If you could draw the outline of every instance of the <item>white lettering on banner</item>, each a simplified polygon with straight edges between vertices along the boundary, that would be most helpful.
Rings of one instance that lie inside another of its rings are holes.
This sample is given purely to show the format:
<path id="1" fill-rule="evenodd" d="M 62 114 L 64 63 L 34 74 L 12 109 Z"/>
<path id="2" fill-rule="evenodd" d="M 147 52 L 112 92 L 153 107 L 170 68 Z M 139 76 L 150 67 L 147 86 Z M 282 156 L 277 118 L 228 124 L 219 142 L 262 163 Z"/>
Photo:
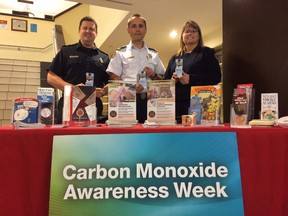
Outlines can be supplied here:
<path id="1" fill-rule="evenodd" d="M 142 164 L 136 164 L 136 177 L 139 178 L 176 178 L 180 177 L 181 178 L 201 178 L 205 177 L 212 178 L 219 177 L 223 178 L 228 176 L 228 169 L 224 166 L 219 166 L 216 170 L 216 165 L 213 161 L 210 165 L 204 167 L 203 163 L 201 162 L 200 161 L 199 166 L 187 166 L 189 167 L 182 166 L 178 167 L 178 168 L 173 166 L 167 167 L 153 167 L 152 163 L 148 163 L 144 165 Z"/>
<path id="2" fill-rule="evenodd" d="M 81 168 L 77 169 L 74 165 L 68 165 L 64 167 L 63 172 L 63 177 L 67 180 L 71 180 L 75 179 L 75 178 L 79 180 L 96 179 L 104 179 L 108 178 L 113 179 L 119 178 L 121 179 L 126 178 L 130 178 L 130 170 L 128 167 L 120 168 L 116 168 L 114 167 L 107 169 L 98 165 L 97 163 L 96 168 L 91 168 L 85 169 L 87 168 Z"/>
<path id="3" fill-rule="evenodd" d="M 200 186 L 198 186 L 192 187 L 193 183 L 191 182 L 187 183 L 181 182 L 180 185 L 176 182 L 173 183 L 176 194 L 178 198 L 182 198 L 183 196 L 187 198 L 191 197 L 191 195 L 197 198 L 201 198 L 201 197 L 205 196 L 209 198 L 218 197 L 228 197 L 227 193 L 225 192 L 226 186 L 222 186 L 221 188 L 220 182 L 216 182 L 216 186 L 215 187 L 211 186 L 208 186 L 204 188 Z"/>
<path id="4" fill-rule="evenodd" d="M 137 187 L 139 188 L 129 187 L 123 187 L 125 188 L 118 187 L 112 188 L 114 187 L 99 188 L 101 187 L 91 188 L 75 188 L 73 184 L 69 184 L 66 191 L 64 196 L 64 200 L 71 199 L 75 200 L 80 199 L 80 200 L 85 199 L 92 199 L 92 198 L 96 200 L 101 199 L 108 199 L 112 198 L 116 199 L 120 199 L 125 198 L 123 199 L 134 198 L 138 198 L 142 199 L 147 198 L 155 199 L 156 198 L 161 198 L 163 199 L 168 197 L 169 196 L 168 187 L 164 186 L 159 187 L 159 188 L 155 186 L 151 186 L 147 188 L 143 186 Z"/>
<path id="5" fill-rule="evenodd" d="M 122 179 L 131 179 L 131 172 L 129 167 L 115 168 L 117 167 L 106 168 L 97 163 L 94 168 L 78 168 L 75 166 L 70 164 L 65 166 L 62 173 L 65 180 L 72 181 L 79 180 L 79 181 L 95 179 L 101 181 L 108 179 L 114 180 L 118 178 L 121 179 L 121 187 L 119 187 L 118 182 L 112 187 L 98 187 L 82 188 L 78 187 L 73 184 L 68 184 L 64 197 L 64 200 L 73 199 L 73 200 L 92 199 L 126 199 L 130 198 L 135 199 L 143 199 L 148 198 L 153 199 L 160 198 L 164 199 L 169 197 L 169 182 L 163 181 L 166 185 L 159 185 L 159 179 L 163 178 L 170 179 L 168 178 L 174 179 L 173 186 L 177 198 L 187 198 L 192 197 L 199 198 L 203 197 L 214 198 L 222 197 L 224 198 L 229 197 L 225 191 L 227 186 L 223 186 L 219 181 L 220 178 L 226 178 L 228 175 L 228 168 L 225 166 L 218 165 L 214 162 L 208 163 L 207 165 L 200 161 L 196 166 L 163 166 L 155 166 L 151 163 L 144 164 L 140 163 L 135 164 L 135 170 L 133 179 L 143 179 L 143 185 L 124 185 L 125 183 L 129 184 L 130 181 L 123 181 L 122 183 Z M 176 179 L 187 179 L 189 178 L 215 178 L 215 182 L 209 185 L 202 186 L 193 184 L 192 181 L 187 182 L 182 180 L 178 183 Z M 147 181 L 145 184 L 144 178 L 149 180 L 153 178 L 157 179 L 157 186 L 153 185 L 147 185 Z"/>

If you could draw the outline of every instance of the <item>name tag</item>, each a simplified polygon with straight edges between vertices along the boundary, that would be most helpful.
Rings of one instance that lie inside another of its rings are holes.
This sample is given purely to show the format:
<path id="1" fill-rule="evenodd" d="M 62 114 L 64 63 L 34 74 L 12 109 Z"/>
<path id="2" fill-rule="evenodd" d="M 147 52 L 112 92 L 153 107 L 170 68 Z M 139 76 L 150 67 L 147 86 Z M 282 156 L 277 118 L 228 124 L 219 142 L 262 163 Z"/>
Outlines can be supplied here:
<path id="1" fill-rule="evenodd" d="M 85 86 L 94 86 L 94 74 L 89 72 L 86 72 L 86 79 Z"/>

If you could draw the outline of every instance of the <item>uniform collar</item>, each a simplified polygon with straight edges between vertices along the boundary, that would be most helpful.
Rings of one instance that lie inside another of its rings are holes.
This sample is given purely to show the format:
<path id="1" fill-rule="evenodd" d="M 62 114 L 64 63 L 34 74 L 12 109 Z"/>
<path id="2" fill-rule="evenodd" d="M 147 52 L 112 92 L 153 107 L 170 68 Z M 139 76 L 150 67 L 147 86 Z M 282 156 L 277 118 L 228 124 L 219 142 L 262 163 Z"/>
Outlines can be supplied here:
<path id="1" fill-rule="evenodd" d="M 127 46 L 127 49 L 132 50 L 134 48 L 138 50 L 140 50 L 138 48 L 133 45 L 132 41 L 131 40 Z M 144 40 L 144 44 L 143 48 L 140 49 L 148 49 L 148 47 L 146 43 L 145 42 Z"/>
<path id="2" fill-rule="evenodd" d="M 79 41 L 77 44 L 76 48 L 79 49 L 79 48 L 89 50 L 97 50 L 98 49 L 95 43 L 94 42 L 94 46 L 95 47 L 91 48 L 84 47 L 80 40 Z"/>

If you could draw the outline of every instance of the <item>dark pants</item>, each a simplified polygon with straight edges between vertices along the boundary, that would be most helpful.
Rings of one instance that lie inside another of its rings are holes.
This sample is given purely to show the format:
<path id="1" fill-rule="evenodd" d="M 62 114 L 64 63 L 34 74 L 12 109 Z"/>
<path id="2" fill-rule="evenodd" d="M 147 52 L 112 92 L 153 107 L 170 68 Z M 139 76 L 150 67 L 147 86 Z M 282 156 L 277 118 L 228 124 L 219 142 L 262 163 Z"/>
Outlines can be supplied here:
<path id="1" fill-rule="evenodd" d="M 138 121 L 138 123 L 144 123 L 147 118 L 147 93 L 145 98 L 143 98 L 145 99 L 141 98 L 141 94 L 137 94 L 136 105 L 136 117 Z"/>
<path id="2" fill-rule="evenodd" d="M 57 108 L 56 117 L 56 121 L 55 119 L 56 124 L 62 124 L 63 107 L 63 97 L 62 97 L 58 100 Z"/>
<path id="3" fill-rule="evenodd" d="M 189 103 L 186 103 L 176 102 L 176 119 L 177 123 L 181 123 L 182 121 L 182 115 L 186 115 L 188 114 L 189 106 L 190 106 Z"/>

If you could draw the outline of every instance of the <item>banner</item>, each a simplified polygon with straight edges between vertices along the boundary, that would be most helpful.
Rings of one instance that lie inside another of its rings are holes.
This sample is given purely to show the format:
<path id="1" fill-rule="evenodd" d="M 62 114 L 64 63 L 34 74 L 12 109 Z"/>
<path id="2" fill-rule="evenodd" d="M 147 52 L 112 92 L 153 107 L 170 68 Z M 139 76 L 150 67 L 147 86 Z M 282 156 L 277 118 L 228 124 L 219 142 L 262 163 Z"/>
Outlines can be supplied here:
<path id="1" fill-rule="evenodd" d="M 210 216 L 244 216 L 236 133 L 232 132 L 213 133 L 205 132 L 201 133 L 176 133 L 130 134 L 84 135 L 55 136 L 53 146 L 49 216 L 77 216 L 81 215 L 122 216 L 189 216 L 193 215 Z"/>

